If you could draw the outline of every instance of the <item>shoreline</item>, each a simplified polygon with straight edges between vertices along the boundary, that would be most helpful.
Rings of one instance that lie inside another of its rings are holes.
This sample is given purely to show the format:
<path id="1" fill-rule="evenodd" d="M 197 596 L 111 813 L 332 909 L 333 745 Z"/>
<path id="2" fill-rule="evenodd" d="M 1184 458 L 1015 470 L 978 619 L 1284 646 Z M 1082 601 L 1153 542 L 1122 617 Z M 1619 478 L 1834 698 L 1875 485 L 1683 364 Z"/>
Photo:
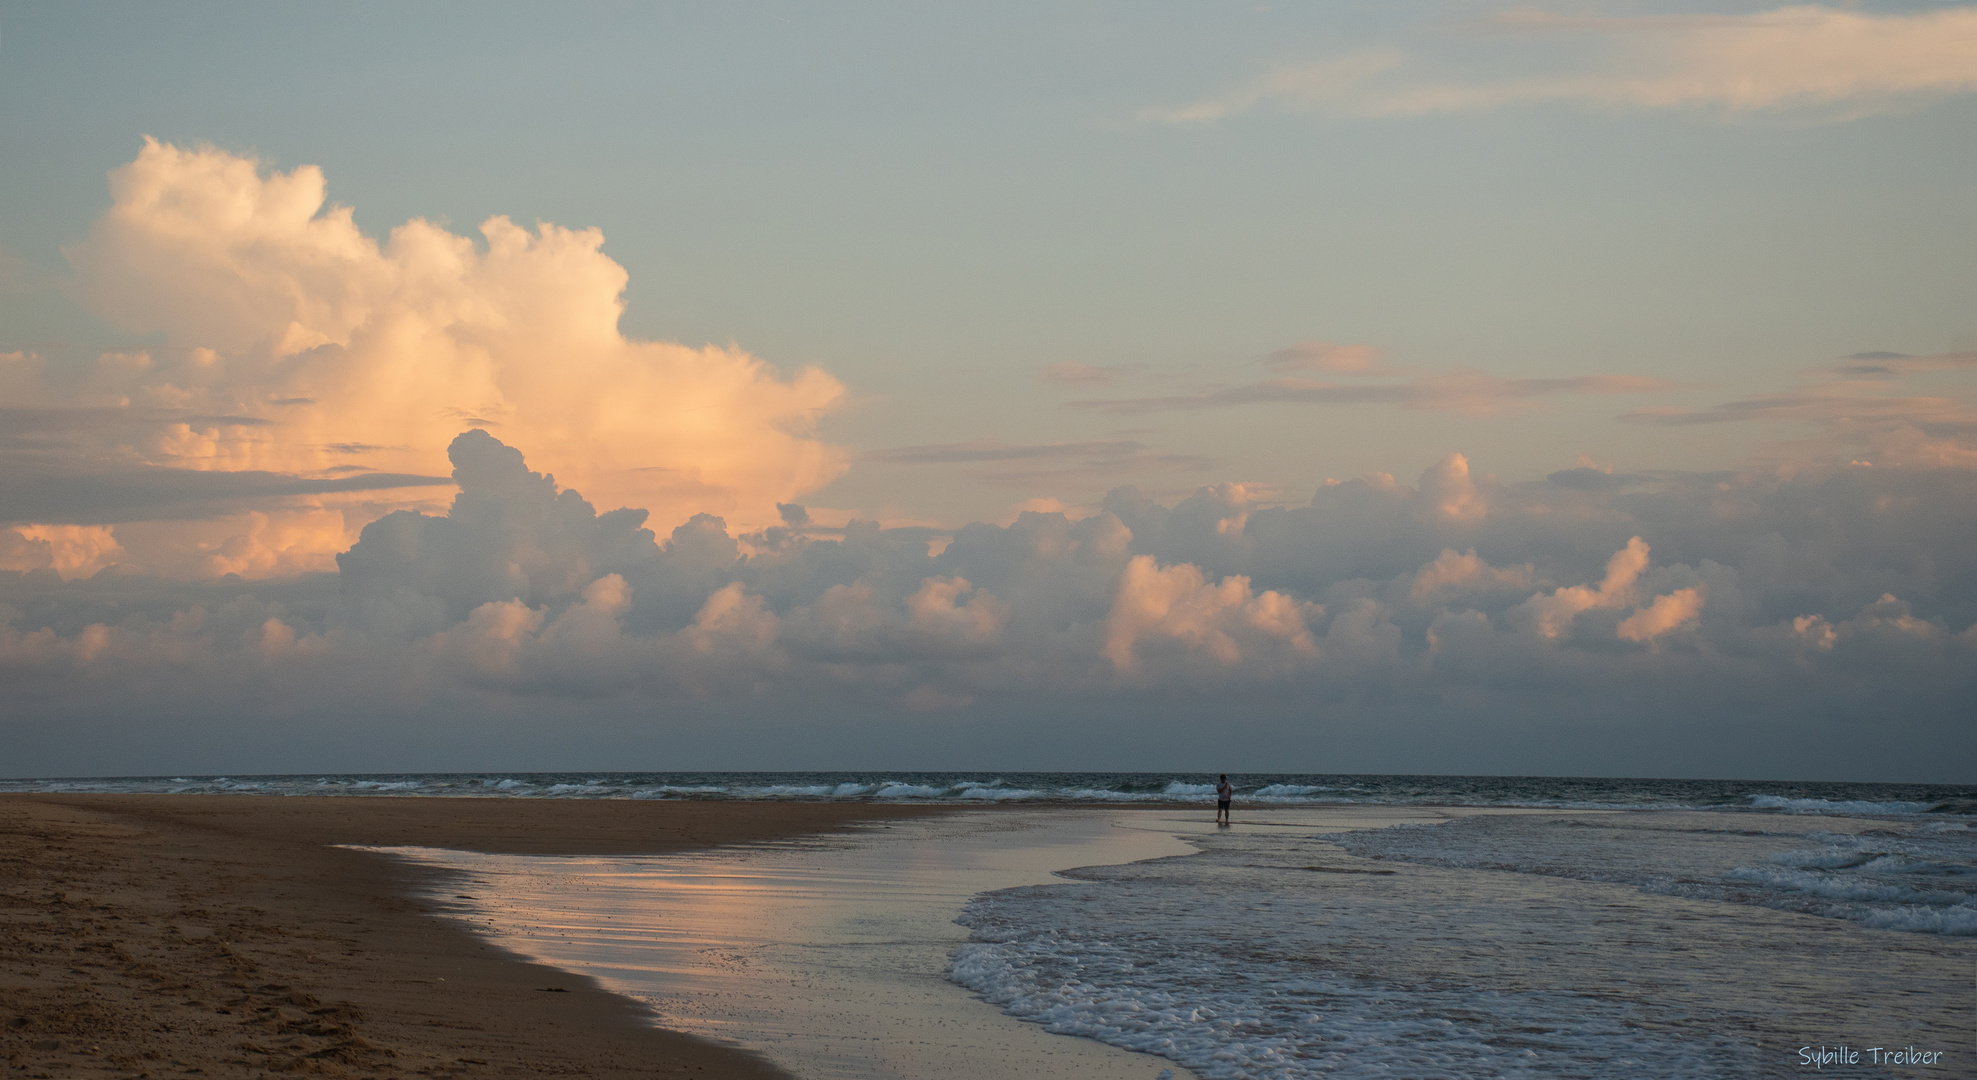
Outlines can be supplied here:
<path id="1" fill-rule="evenodd" d="M 416 871 L 393 859 L 336 845 L 440 847 L 493 854 L 662 854 L 840 831 L 860 823 L 941 815 L 947 807 L 831 803 L 305 797 L 245 798 L 230 795 L 0 794 L 0 1054 L 15 1075 L 157 1078 L 261 1075 L 270 1071 L 451 1077 L 528 1073 L 615 1078 L 664 1074 L 771 1078 L 785 1075 L 747 1051 L 654 1026 L 642 1005 L 565 971 L 524 960 L 439 915 L 413 896 Z"/>

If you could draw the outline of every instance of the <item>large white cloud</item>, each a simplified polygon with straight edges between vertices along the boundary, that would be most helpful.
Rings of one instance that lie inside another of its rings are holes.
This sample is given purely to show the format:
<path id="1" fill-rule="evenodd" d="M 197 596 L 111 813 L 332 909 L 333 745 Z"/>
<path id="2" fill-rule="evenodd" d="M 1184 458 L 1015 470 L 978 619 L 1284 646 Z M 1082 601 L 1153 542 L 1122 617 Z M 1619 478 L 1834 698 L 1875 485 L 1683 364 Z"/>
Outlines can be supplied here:
<path id="1" fill-rule="evenodd" d="M 50 371 L 29 353 L 0 358 L 12 425 L 61 426 L 63 469 L 84 461 L 165 470 L 333 479 L 347 487 L 363 475 L 443 473 L 445 445 L 465 425 L 483 426 L 529 448 L 539 463 L 608 506 L 641 506 L 670 524 L 704 511 L 755 521 L 841 472 L 845 456 L 808 433 L 843 392 L 838 381 L 812 367 L 787 377 L 739 349 L 629 339 L 618 330 L 626 271 L 601 252 L 602 233 L 541 224 L 530 230 L 498 216 L 481 223 L 481 243 L 421 219 L 398 226 L 382 244 L 358 231 L 348 207 L 326 205 L 326 179 L 313 165 L 275 172 L 250 157 L 147 141 L 135 160 L 111 174 L 113 204 L 83 242 L 69 249 L 80 299 L 124 330 L 164 336 L 165 346 L 106 355 L 87 371 Z M 259 574 L 323 569 L 368 517 L 267 517 L 267 510 L 336 510 L 349 500 L 321 490 L 278 506 L 201 507 L 178 516 L 229 521 L 186 572 Z M 43 499 L 30 511 L 0 506 L 0 517 L 48 525 Z"/>

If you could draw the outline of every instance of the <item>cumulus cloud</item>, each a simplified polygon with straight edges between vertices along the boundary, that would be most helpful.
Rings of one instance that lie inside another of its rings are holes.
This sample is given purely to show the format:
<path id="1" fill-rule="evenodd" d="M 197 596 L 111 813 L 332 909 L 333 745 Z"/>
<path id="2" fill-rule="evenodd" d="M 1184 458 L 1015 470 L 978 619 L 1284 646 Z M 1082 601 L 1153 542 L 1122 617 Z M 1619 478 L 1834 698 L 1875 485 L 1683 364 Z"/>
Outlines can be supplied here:
<path id="1" fill-rule="evenodd" d="M 856 521 L 825 537 L 790 503 L 779 526 L 744 533 L 707 514 L 656 532 L 642 510 L 602 511 L 491 434 L 473 428 L 448 444 L 457 494 L 443 512 L 392 511 L 367 524 L 331 573 L 226 587 L 118 572 L 75 576 L 87 559 L 120 559 L 93 534 L 0 532 L 0 673 L 11 689 L 0 723 L 17 726 L 70 709 L 139 716 L 115 705 L 143 692 L 210 716 L 255 715 L 271 700 L 346 717 L 386 711 L 508 717 L 505 738 L 521 738 L 536 715 L 621 732 L 708 733 L 709 716 L 749 716 L 752 732 L 796 731 L 815 717 L 898 717 L 898 723 L 1016 723 L 1040 702 L 1059 703 L 1061 734 L 1132 740 L 1137 727 L 1199 713 L 1206 732 L 1245 730 L 1264 740 L 1299 740 L 1320 717 L 1357 717 L 1365 739 L 1402 717 L 1460 717 L 1480 733 L 1540 708 L 1557 739 L 1627 703 L 1680 702 L 1683 721 L 1775 726 L 1810 712 L 1961 716 L 1977 667 L 1977 472 L 1915 468 L 1716 474 L 1610 474 L 1582 468 L 1508 485 L 1450 453 L 1410 485 L 1383 474 L 1323 486 L 1305 506 L 1261 505 L 1243 484 L 1212 484 L 1171 505 L 1121 487 L 1088 516 L 1026 511 L 1007 524 L 970 523 L 933 555 L 923 532 Z M 1639 733 L 1673 721 L 1650 709 L 1629 721 Z"/>
<path id="2" fill-rule="evenodd" d="M 1637 535 L 1608 560 L 1603 578 L 1596 584 L 1563 586 L 1547 594 L 1535 594 L 1509 613 L 1510 622 L 1530 628 L 1539 637 L 1552 642 L 1571 634 L 1576 618 L 1587 611 L 1636 609 L 1612 627 L 1615 638 L 1643 644 L 1694 622 L 1702 611 L 1705 586 L 1686 587 L 1637 605 L 1639 581 L 1650 566 L 1650 547 Z"/>
<path id="3" fill-rule="evenodd" d="M 1547 595 L 1533 596 L 1517 612 L 1526 616 L 1538 635 L 1547 639 L 1556 639 L 1568 628 L 1575 617 L 1588 610 L 1620 607 L 1629 604 L 1634 596 L 1634 584 L 1648 564 L 1649 546 L 1637 536 L 1629 540 L 1627 546 L 1613 556 L 1607 564 L 1604 577 L 1597 586 L 1564 586 Z"/>
<path id="4" fill-rule="evenodd" d="M 1009 609 L 985 590 L 978 590 L 963 576 L 924 578 L 919 589 L 905 600 L 910 625 L 914 632 L 925 635 L 934 640 L 986 643 L 996 641 L 1008 619 Z"/>
<path id="5" fill-rule="evenodd" d="M 1628 641 L 1647 642 L 1691 623 L 1697 619 L 1702 609 L 1704 590 L 1700 587 L 1690 587 L 1655 598 L 1651 604 L 1640 609 L 1620 622 L 1616 629 L 1617 636 Z"/>
<path id="6" fill-rule="evenodd" d="M 29 525 L 10 529 L 0 529 L 0 569 L 16 571 L 51 570 L 64 580 L 91 576 L 103 569 L 121 562 L 126 554 L 110 529 L 100 526 Z"/>
<path id="7" fill-rule="evenodd" d="M 1211 585 L 1199 567 L 1186 564 L 1162 568 L 1151 555 L 1132 557 L 1120 579 L 1107 621 L 1102 655 L 1120 672 L 1130 672 L 1137 666 L 1136 645 L 1151 639 L 1167 640 L 1206 654 L 1223 666 L 1234 667 L 1244 661 L 1243 637 L 1282 643 L 1297 652 L 1316 655 L 1316 648 L 1304 618 L 1310 607 L 1274 591 L 1254 592 L 1247 577 L 1229 576 Z"/>
<path id="8" fill-rule="evenodd" d="M 1523 9 L 1495 15 L 1458 40 L 1464 51 L 1432 58 L 1390 47 L 1272 70 L 1216 96 L 1181 107 L 1144 110 L 1141 120 L 1169 124 L 1213 121 L 1268 105 L 1354 116 L 1411 116 L 1553 102 L 1608 109 L 1705 109 L 1732 116 L 1792 110 L 1838 119 L 1854 118 L 1977 90 L 1977 9 L 1963 4 L 1932 11 L 1883 13 L 1801 4 L 1754 14 L 1626 17 L 1560 15 Z M 1463 68 L 1501 58 L 1513 51 L 1527 75 L 1505 78 Z"/>
<path id="9" fill-rule="evenodd" d="M 1450 452 L 1423 474 L 1420 488 L 1424 503 L 1422 510 L 1431 519 L 1454 523 L 1469 523 L 1480 519 L 1489 513 L 1488 503 L 1471 474 L 1467 457 L 1459 453 Z"/>
<path id="10" fill-rule="evenodd" d="M 1418 603 L 1471 593 L 1512 592 L 1528 591 L 1533 583 L 1533 570 L 1529 563 L 1516 567 L 1494 568 L 1477 556 L 1473 548 L 1460 554 L 1452 549 L 1444 549 L 1436 559 L 1420 568 L 1414 575 L 1409 588 L 1409 599 Z"/>
<path id="11" fill-rule="evenodd" d="M 420 219 L 398 226 L 382 244 L 357 229 L 350 208 L 328 204 L 325 176 L 312 165 L 279 172 L 250 157 L 147 140 L 135 160 L 111 173 L 112 204 L 84 241 L 66 251 L 77 272 L 76 295 L 115 326 L 164 338 L 164 346 L 106 354 L 83 370 L 56 370 L 30 351 L 0 358 L 9 409 L 0 418 L 0 450 L 10 453 L 0 521 L 86 524 L 342 505 L 332 495 L 418 485 L 443 467 L 445 445 L 465 425 L 490 428 L 527 445 L 555 473 L 610 505 L 639 505 L 670 523 L 706 510 L 752 521 L 842 472 L 845 455 L 808 434 L 815 419 L 841 397 L 840 383 L 814 367 L 787 376 L 738 348 L 627 339 L 618 329 L 626 272 L 601 252 L 602 233 L 488 218 L 477 241 Z M 333 549 L 299 554 L 304 562 L 326 558 Z M 400 505 L 423 505 L 413 492 Z"/>

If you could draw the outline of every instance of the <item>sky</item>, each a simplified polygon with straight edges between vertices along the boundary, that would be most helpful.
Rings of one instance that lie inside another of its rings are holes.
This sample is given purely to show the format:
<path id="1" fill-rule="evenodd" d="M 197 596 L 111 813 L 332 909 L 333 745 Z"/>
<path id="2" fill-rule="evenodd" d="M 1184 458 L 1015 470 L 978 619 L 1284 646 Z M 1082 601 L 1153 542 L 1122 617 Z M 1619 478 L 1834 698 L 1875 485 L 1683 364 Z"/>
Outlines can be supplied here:
<path id="1" fill-rule="evenodd" d="M 0 5 L 0 759 L 0 776 L 517 769 L 1119 769 L 1621 775 L 1977 782 L 1977 139 L 1977 4 L 1448 1 L 1367 4 L 621 5 Z"/>

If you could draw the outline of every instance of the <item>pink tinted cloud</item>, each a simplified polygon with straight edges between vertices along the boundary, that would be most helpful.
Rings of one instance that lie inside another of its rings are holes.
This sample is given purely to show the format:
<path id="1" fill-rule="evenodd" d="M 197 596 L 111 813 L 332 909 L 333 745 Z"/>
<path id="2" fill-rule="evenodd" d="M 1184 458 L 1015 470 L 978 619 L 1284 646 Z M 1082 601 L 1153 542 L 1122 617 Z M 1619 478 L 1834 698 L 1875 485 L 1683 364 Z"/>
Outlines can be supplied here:
<path id="1" fill-rule="evenodd" d="M 1750 15 L 1616 17 L 1563 15 L 1527 10 L 1499 14 L 1481 24 L 1466 43 L 1490 57 L 1496 41 L 1513 37 L 1555 48 L 1548 60 L 1524 62 L 1538 70 L 1516 79 L 1464 74 L 1459 56 L 1429 59 L 1395 48 L 1376 49 L 1308 64 L 1279 67 L 1212 97 L 1182 107 L 1141 111 L 1146 123 L 1196 123 L 1217 120 L 1267 105 L 1353 116 L 1411 116 L 1553 102 L 1609 109 L 1712 109 L 1729 116 L 1783 110 L 1812 110 L 1834 119 L 1849 119 L 1977 90 L 1977 8 L 1958 6 L 1932 11 L 1883 13 L 1796 4 Z"/>

